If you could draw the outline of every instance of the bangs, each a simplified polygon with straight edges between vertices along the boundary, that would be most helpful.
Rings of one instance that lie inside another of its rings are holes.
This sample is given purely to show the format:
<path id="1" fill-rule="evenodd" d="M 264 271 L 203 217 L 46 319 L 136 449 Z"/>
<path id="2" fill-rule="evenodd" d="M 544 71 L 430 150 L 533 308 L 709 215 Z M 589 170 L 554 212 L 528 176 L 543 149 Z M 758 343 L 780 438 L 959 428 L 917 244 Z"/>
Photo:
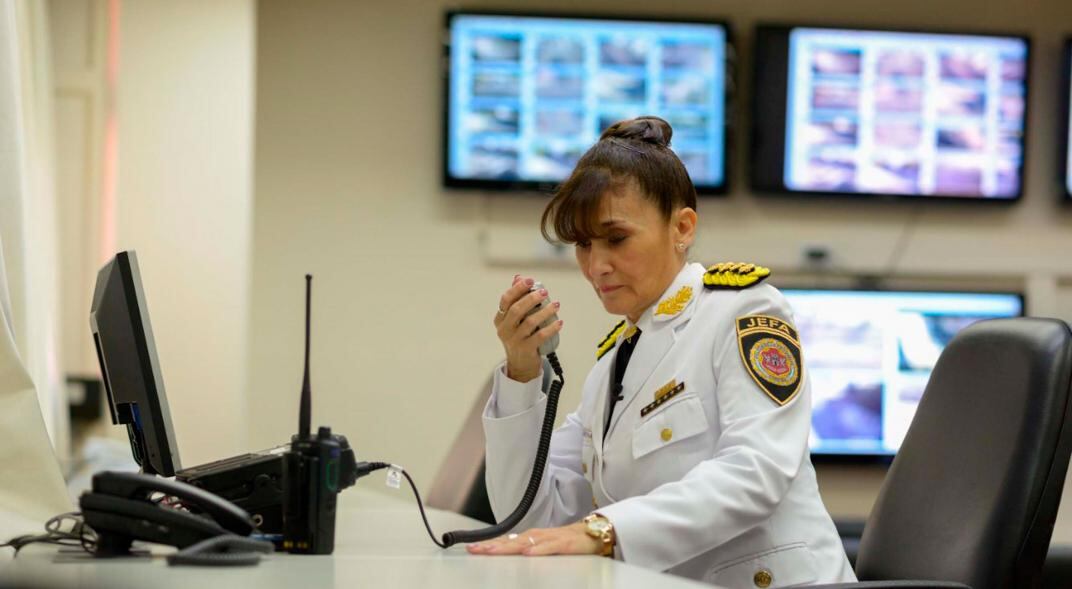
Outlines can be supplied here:
<path id="1" fill-rule="evenodd" d="M 553 243 L 572 244 L 590 241 L 603 235 L 605 231 L 599 223 L 600 205 L 604 195 L 621 187 L 629 181 L 605 167 L 579 167 L 559 188 L 552 200 L 544 210 L 541 221 L 541 234 L 548 241 Z"/>

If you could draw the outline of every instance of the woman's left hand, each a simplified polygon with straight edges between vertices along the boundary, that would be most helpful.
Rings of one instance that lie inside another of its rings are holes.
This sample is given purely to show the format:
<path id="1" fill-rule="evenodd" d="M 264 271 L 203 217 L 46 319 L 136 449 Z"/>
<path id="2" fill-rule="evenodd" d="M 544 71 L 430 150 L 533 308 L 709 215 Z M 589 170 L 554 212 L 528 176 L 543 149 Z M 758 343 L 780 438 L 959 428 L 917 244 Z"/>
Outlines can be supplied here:
<path id="1" fill-rule="evenodd" d="M 602 552 L 601 542 L 587 534 L 585 523 L 579 522 L 564 527 L 541 529 L 532 529 L 523 533 L 506 535 L 489 541 L 467 545 L 467 549 L 470 554 L 485 555 L 516 555 L 537 556 L 563 554 L 590 554 L 597 555 Z"/>

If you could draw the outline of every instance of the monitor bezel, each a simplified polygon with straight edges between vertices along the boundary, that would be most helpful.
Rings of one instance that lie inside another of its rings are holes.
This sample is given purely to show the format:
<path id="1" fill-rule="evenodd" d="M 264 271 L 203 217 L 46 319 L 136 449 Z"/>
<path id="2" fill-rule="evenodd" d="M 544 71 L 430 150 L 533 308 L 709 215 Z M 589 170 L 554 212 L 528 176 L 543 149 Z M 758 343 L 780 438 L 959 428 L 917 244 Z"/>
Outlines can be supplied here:
<path id="1" fill-rule="evenodd" d="M 495 191 L 519 195 L 530 194 L 548 195 L 555 192 L 561 181 L 509 180 L 496 180 L 458 177 L 451 174 L 449 163 L 450 156 L 451 62 L 451 27 L 454 18 L 461 16 L 492 16 L 635 22 L 695 24 L 717 25 L 722 27 L 725 34 L 726 47 L 724 69 L 723 148 L 722 152 L 723 180 L 720 185 L 694 185 L 698 196 L 707 197 L 725 197 L 732 182 L 731 171 L 733 160 L 731 146 L 733 142 L 734 94 L 733 90 L 736 86 L 736 51 L 733 30 L 728 20 L 697 16 L 653 16 L 631 13 L 600 13 L 541 10 L 536 11 L 514 10 L 452 9 L 445 11 L 442 37 L 441 134 L 441 185 L 448 189 L 457 189 Z"/>
<path id="2" fill-rule="evenodd" d="M 1072 189 L 1069 185 L 1071 164 L 1068 159 L 1070 144 L 1072 140 L 1072 132 L 1070 114 L 1072 107 L 1072 35 L 1064 38 L 1060 62 L 1062 69 L 1058 78 L 1060 85 L 1058 92 L 1058 107 L 1060 111 L 1057 115 L 1059 126 L 1057 177 L 1059 184 L 1058 195 L 1061 203 L 1068 206 L 1072 206 Z"/>
<path id="3" fill-rule="evenodd" d="M 1031 83 L 1031 62 L 1033 54 L 1032 38 L 1024 32 L 980 31 L 959 28 L 949 29 L 938 27 L 915 28 L 911 27 L 888 27 L 848 24 L 844 25 L 797 22 L 791 23 L 773 21 L 756 23 L 753 39 L 758 50 L 753 54 L 749 132 L 749 189 L 761 198 L 775 198 L 865 202 L 904 202 L 969 203 L 973 205 L 1006 206 L 1017 204 L 1023 200 L 1027 184 L 1026 167 L 1028 156 Z M 784 170 L 788 88 L 788 70 L 783 72 L 781 108 L 771 113 L 760 111 L 758 86 L 757 81 L 764 71 L 773 76 L 769 60 L 759 60 L 758 55 L 769 48 L 759 41 L 761 34 L 767 31 L 783 31 L 787 39 L 791 30 L 801 28 L 832 30 L 949 35 L 1018 39 L 1025 43 L 1027 53 L 1025 59 L 1023 132 L 1021 136 L 1021 159 L 1019 167 L 1019 189 L 1014 196 L 997 198 L 981 196 L 933 195 L 923 194 L 832 191 L 791 189 L 785 184 Z M 763 182 L 758 174 L 756 162 L 760 161 L 759 145 L 760 125 L 768 120 L 780 122 L 780 133 L 777 133 L 781 166 L 777 184 Z"/>
<path id="4" fill-rule="evenodd" d="M 796 291 L 842 293 L 881 293 L 904 294 L 940 294 L 996 295 L 1013 296 L 1020 302 L 1020 314 L 1014 317 L 1029 317 L 1026 298 L 1024 290 L 998 290 L 953 288 L 949 289 L 889 288 L 877 287 L 808 287 L 795 284 L 791 286 L 780 286 L 779 291 L 784 294 Z M 828 464 L 870 464 L 889 465 L 898 453 L 889 454 L 869 452 L 861 453 L 835 452 L 815 452 L 809 447 L 809 454 L 813 463 Z M 794 321 L 796 314 L 794 309 Z"/>

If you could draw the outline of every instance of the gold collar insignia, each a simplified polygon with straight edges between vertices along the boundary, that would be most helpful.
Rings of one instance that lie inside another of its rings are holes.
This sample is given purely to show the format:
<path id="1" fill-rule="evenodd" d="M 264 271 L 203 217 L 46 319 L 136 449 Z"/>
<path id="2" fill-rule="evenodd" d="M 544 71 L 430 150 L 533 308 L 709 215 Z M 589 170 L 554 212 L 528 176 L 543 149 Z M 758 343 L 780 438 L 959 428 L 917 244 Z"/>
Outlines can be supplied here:
<path id="1" fill-rule="evenodd" d="M 681 311 L 692 298 L 693 289 L 689 286 L 683 286 L 674 295 L 663 300 L 658 305 L 654 315 L 675 315 Z"/>

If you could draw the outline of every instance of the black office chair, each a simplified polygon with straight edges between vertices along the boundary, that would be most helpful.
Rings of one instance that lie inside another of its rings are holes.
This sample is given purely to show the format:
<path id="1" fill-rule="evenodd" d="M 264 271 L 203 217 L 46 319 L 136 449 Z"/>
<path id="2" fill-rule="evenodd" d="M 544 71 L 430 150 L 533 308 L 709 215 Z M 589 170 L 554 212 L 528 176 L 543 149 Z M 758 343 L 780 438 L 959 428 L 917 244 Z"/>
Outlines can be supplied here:
<path id="1" fill-rule="evenodd" d="M 1057 513 L 1072 448 L 1072 333 L 1066 323 L 1053 319 L 1021 318 L 983 321 L 970 326 L 955 336 L 938 359 L 910 428 L 888 474 L 861 538 L 855 573 L 863 583 L 825 585 L 829 588 L 914 587 L 991 589 L 1041 587 L 1042 570 Z"/>

